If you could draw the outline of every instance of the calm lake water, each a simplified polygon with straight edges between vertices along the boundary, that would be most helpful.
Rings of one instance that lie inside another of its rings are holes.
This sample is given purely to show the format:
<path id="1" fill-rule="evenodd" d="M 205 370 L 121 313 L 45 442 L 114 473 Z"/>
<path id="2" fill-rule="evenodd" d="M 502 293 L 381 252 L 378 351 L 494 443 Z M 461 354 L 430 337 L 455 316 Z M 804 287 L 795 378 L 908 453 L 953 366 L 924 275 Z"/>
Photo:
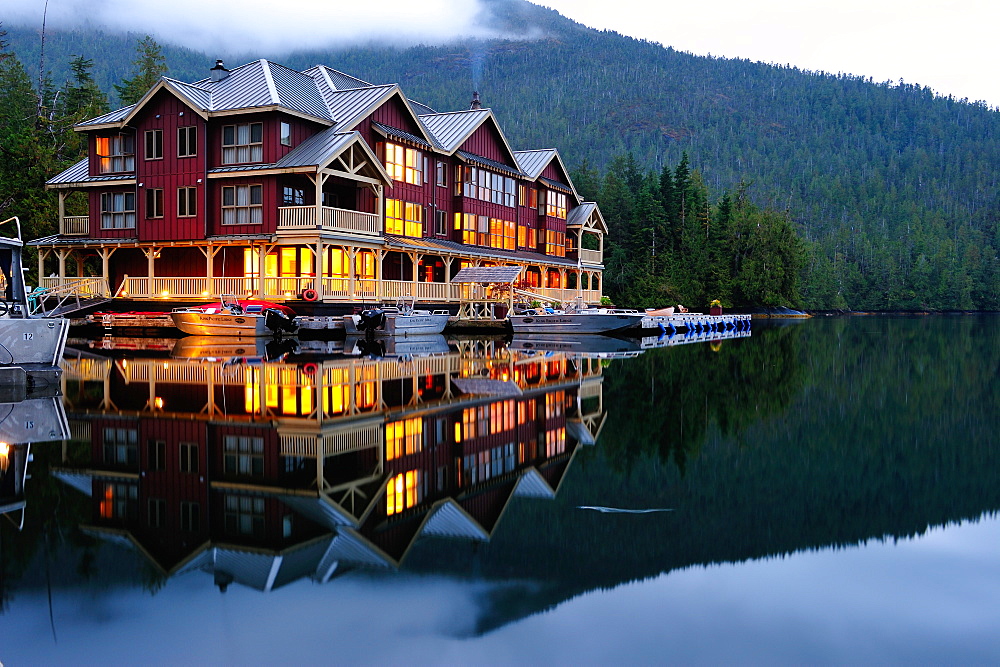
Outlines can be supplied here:
<path id="1" fill-rule="evenodd" d="M 382 359 L 346 354 L 334 344 L 298 350 L 278 362 L 257 359 L 283 350 L 140 344 L 134 341 L 79 343 L 66 363 L 62 394 L 71 441 L 31 444 L 22 512 L 15 496 L 0 519 L 0 660 L 6 665 L 44 664 L 291 663 L 541 663 L 983 664 L 1000 662 L 1000 483 L 1000 316 L 818 318 L 776 327 L 755 322 L 751 337 L 627 352 L 590 354 L 488 341 L 437 342 L 388 350 Z M 3 489 L 9 489 L 20 445 L 10 452 Z M 47 419 L 43 397 L 32 419 Z"/>

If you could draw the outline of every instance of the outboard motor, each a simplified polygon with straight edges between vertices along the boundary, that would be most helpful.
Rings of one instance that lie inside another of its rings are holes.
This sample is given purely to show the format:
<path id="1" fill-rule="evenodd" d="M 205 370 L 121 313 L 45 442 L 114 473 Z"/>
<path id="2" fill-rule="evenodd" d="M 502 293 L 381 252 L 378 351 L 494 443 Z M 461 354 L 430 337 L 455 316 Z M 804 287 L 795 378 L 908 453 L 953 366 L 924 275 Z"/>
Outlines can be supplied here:
<path id="1" fill-rule="evenodd" d="M 264 315 L 264 324 L 269 330 L 278 335 L 284 332 L 293 333 L 297 330 L 297 326 L 293 318 L 288 316 L 282 311 L 273 308 L 265 310 Z"/>
<path id="2" fill-rule="evenodd" d="M 288 355 L 296 351 L 298 344 L 296 340 L 292 339 L 287 339 L 283 340 L 278 339 L 269 341 L 265 345 L 265 361 L 274 361 L 279 360 Z"/>
<path id="3" fill-rule="evenodd" d="M 386 316 L 383 310 L 376 308 L 363 310 L 359 315 L 359 320 L 357 325 L 358 329 L 366 332 L 366 337 L 372 337 L 376 329 L 384 329 L 386 324 Z"/>
<path id="4" fill-rule="evenodd" d="M 373 359 L 384 357 L 386 352 L 385 343 L 382 341 L 367 338 L 364 340 L 358 340 L 357 345 L 357 350 L 362 356 L 366 356 Z"/>

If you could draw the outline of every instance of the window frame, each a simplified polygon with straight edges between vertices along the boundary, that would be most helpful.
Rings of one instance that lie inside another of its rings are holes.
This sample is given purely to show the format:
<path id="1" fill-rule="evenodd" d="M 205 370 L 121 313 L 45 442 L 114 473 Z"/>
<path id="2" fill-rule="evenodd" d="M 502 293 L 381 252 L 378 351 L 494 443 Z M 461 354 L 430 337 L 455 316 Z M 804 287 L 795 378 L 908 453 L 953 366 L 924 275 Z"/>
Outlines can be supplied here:
<path id="1" fill-rule="evenodd" d="M 263 185 L 259 184 L 242 184 L 222 187 L 220 204 L 221 210 L 221 224 L 228 226 L 263 224 Z M 239 192 L 246 189 L 247 195 L 245 204 L 238 203 L 240 199 Z M 241 210 L 246 210 L 249 220 L 239 220 Z M 226 204 L 227 190 L 232 192 L 232 204 Z M 227 222 L 227 211 L 233 211 L 232 215 L 235 219 Z M 257 201 L 254 203 L 254 193 L 258 193 Z M 256 215 L 259 219 L 253 220 Z"/>
<path id="2" fill-rule="evenodd" d="M 119 133 L 119 134 L 103 137 L 96 137 L 95 142 L 95 153 L 98 158 L 98 170 L 100 174 L 115 173 L 126 173 L 135 171 L 135 140 L 132 134 Z"/>
<path id="3" fill-rule="evenodd" d="M 134 229 L 136 225 L 136 197 L 134 192 L 122 191 L 116 192 L 100 192 L 101 220 L 100 228 L 104 230 L 123 229 Z M 106 216 L 113 222 L 120 216 L 122 221 L 122 225 L 106 224 Z M 121 200 L 122 209 L 114 208 L 119 197 Z M 131 198 L 131 209 L 125 206 Z M 108 208 L 105 202 L 110 202 L 112 207 Z"/>
<path id="4" fill-rule="evenodd" d="M 226 165 L 258 163 L 263 161 L 263 122 L 248 122 L 226 125 L 222 127 L 222 148 L 221 164 Z M 240 140 L 241 128 L 246 128 L 246 141 Z M 255 129 L 260 133 L 258 139 L 254 141 Z M 231 140 L 227 136 L 230 130 L 232 135 Z"/>
<path id="5" fill-rule="evenodd" d="M 197 157 L 197 125 L 177 127 L 177 157 L 182 158 Z M 182 148 L 188 151 L 189 152 L 182 152 Z"/>
<path id="6" fill-rule="evenodd" d="M 145 208 L 144 215 L 145 219 L 160 219 L 164 218 L 164 192 L 163 188 L 145 188 Z"/>
<path id="7" fill-rule="evenodd" d="M 144 158 L 146 161 L 157 160 L 163 160 L 164 156 L 163 145 L 163 130 L 158 128 L 145 130 L 144 135 Z"/>
<path id="8" fill-rule="evenodd" d="M 177 189 L 177 218 L 197 217 L 197 188 L 192 186 L 182 186 Z"/>

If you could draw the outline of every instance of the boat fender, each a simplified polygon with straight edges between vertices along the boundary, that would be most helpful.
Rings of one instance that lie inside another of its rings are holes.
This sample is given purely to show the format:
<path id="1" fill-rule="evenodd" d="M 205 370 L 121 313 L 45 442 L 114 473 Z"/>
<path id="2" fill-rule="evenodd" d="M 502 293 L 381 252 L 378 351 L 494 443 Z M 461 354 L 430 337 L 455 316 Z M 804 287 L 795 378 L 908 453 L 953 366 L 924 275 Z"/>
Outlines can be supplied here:
<path id="1" fill-rule="evenodd" d="M 301 294 L 302 299 L 306 301 L 316 301 L 318 298 L 318 293 L 315 289 L 307 288 Z"/>

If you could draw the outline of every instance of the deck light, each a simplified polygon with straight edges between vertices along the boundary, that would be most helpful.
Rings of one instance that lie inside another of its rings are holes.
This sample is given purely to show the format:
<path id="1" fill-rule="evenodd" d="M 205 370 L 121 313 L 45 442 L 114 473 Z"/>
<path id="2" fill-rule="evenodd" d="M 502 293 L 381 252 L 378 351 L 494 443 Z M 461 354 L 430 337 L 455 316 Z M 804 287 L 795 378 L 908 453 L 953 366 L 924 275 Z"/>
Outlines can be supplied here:
<path id="1" fill-rule="evenodd" d="M 161 296 L 165 298 L 168 296 L 169 296 L 169 291 L 166 289 L 165 289 L 161 291 Z"/>
<path id="2" fill-rule="evenodd" d="M 161 397 L 156 397 L 154 401 L 154 404 L 156 408 L 162 410 L 164 406 L 164 399 Z"/>
<path id="3" fill-rule="evenodd" d="M 209 292 L 207 290 L 203 290 L 200 296 L 207 297 L 209 296 Z"/>

